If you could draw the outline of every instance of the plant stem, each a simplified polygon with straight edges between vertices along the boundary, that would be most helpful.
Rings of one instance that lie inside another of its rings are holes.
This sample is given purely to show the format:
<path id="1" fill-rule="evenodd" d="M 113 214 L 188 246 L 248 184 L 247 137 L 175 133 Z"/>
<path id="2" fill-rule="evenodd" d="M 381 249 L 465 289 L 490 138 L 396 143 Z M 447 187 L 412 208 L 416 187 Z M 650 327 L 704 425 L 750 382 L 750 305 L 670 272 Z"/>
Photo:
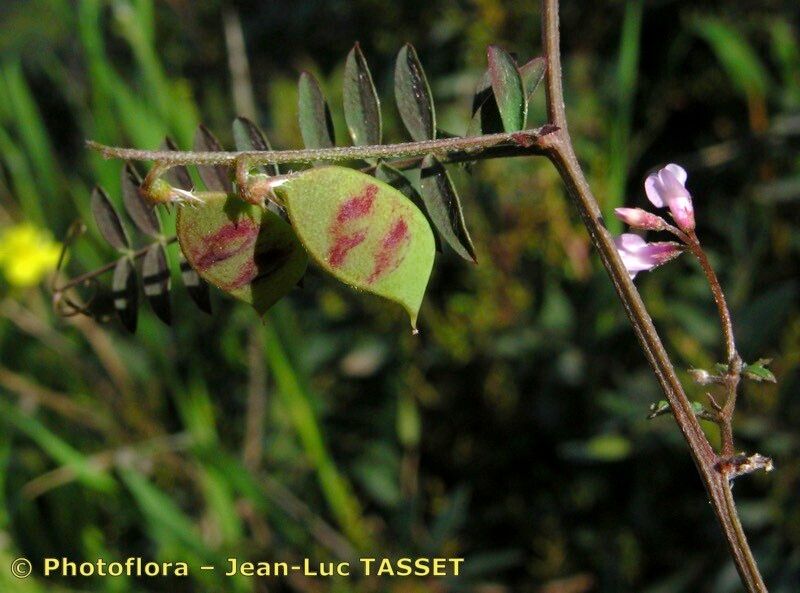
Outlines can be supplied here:
<path id="1" fill-rule="evenodd" d="M 445 164 L 502 158 L 544 155 L 540 140 L 555 130 L 552 126 L 544 126 L 538 129 L 510 134 L 496 134 L 465 138 L 451 138 L 435 141 L 405 143 L 390 145 L 304 150 L 237 152 L 204 152 L 150 151 L 107 146 L 91 141 L 86 142 L 88 147 L 99 152 L 106 158 L 119 158 L 129 160 L 157 160 L 157 165 L 148 173 L 148 178 L 158 178 L 171 167 L 186 164 L 227 164 L 235 168 L 239 163 L 254 165 L 259 163 L 294 162 L 313 162 L 317 160 L 351 160 L 357 158 L 371 158 L 379 152 L 390 153 L 392 157 L 404 157 L 389 163 L 396 168 L 402 170 L 416 167 L 422 158 L 431 153 L 430 146 L 454 146 L 462 148 L 444 153 L 440 161 Z M 62 286 L 53 288 L 54 294 L 59 294 L 112 270 L 117 265 L 115 261 L 75 277 Z M 135 260 L 141 257 L 147 252 L 148 246 L 131 254 Z M 376 168 L 371 165 L 360 169 L 370 174 Z M 175 242 L 178 237 L 170 237 L 165 244 Z M 361 157 L 352 156 L 355 150 Z"/>
<path id="2" fill-rule="evenodd" d="M 717 309 L 724 338 L 726 354 L 726 359 L 730 365 L 734 359 L 738 357 L 736 350 L 733 328 L 730 312 L 719 280 L 704 251 L 695 232 L 691 231 L 686 235 L 688 239 L 687 244 L 693 254 L 697 259 L 708 281 Z"/>
<path id="3" fill-rule="evenodd" d="M 729 309 L 719 280 L 705 253 L 695 232 L 692 230 L 685 235 L 685 241 L 691 252 L 697 259 L 706 277 L 716 305 L 723 335 L 725 349 L 728 366 L 724 384 L 726 396 L 725 402 L 718 413 L 718 422 L 721 432 L 722 454 L 729 457 L 734 455 L 734 446 L 732 424 L 732 420 L 735 409 L 742 367 L 742 361 L 736 350 L 732 321 Z"/>
<path id="4" fill-rule="evenodd" d="M 272 151 L 216 152 L 174 151 L 154 151 L 108 146 L 92 141 L 86 142 L 89 148 L 98 152 L 106 159 L 144 160 L 155 161 L 169 166 L 184 165 L 234 165 L 239 159 L 246 159 L 253 164 L 313 163 L 319 161 L 332 162 L 365 159 L 416 157 L 421 158 L 432 152 L 445 158 L 452 157 L 468 160 L 479 158 L 480 153 L 493 148 L 513 148 L 520 156 L 536 153 L 535 147 L 540 139 L 553 131 L 550 126 L 513 133 L 502 133 L 468 137 L 461 137 L 383 145 L 352 146 L 317 149 L 303 149 Z"/>
<path id="5" fill-rule="evenodd" d="M 547 107 L 551 123 L 559 129 L 554 133 L 543 137 L 542 141 L 550 159 L 559 171 L 575 203 L 629 318 L 635 333 L 670 405 L 677 423 L 687 442 L 725 536 L 735 564 L 748 593 L 766 593 L 767 589 L 761 577 L 740 522 L 727 478 L 719 469 L 719 460 L 703 432 L 652 321 L 639 294 L 618 254 L 612 238 L 604 224 L 599 206 L 591 191 L 576 157 L 568 130 L 563 96 L 558 7 L 558 0 L 543 0 L 542 21 L 542 40 L 548 62 L 546 73 Z"/>

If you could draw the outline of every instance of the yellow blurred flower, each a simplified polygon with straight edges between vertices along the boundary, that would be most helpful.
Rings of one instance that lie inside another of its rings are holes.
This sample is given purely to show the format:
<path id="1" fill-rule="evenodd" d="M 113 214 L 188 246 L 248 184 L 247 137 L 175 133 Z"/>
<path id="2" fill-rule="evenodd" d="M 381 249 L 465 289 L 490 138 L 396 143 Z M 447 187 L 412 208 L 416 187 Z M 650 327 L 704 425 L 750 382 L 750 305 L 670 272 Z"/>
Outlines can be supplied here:
<path id="1" fill-rule="evenodd" d="M 21 287 L 29 287 L 38 284 L 57 264 L 61 249 L 60 243 L 54 242 L 49 232 L 28 223 L 23 223 L 0 230 L 0 271 L 10 285 Z"/>

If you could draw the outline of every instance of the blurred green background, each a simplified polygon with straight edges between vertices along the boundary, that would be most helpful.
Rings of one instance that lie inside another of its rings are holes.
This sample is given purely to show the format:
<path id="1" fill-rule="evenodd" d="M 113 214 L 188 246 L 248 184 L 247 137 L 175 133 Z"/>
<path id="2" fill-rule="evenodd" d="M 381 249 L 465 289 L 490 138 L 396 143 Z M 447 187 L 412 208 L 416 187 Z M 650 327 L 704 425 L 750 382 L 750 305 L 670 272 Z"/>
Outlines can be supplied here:
<path id="1" fill-rule="evenodd" d="M 472 93 L 485 65 L 485 45 L 496 42 L 526 60 L 541 53 L 537 2 L 326 0 L 223 3 L 212 0 L 6 0 L 0 4 L 0 591 L 12 593 L 47 591 L 389 591 L 729 593 L 742 590 L 681 435 L 669 418 L 645 421 L 649 402 L 661 399 L 620 306 L 552 167 L 541 158 L 484 162 L 456 176 L 481 264 L 468 266 L 448 250 L 439 256 L 420 319 L 421 336 L 412 337 L 402 313 L 314 271 L 262 326 L 251 309 L 215 294 L 213 318 L 196 309 L 175 277 L 173 329 L 165 326 L 143 305 L 137 336 L 84 317 L 58 318 L 42 285 L 68 227 L 78 217 L 87 222 L 90 232 L 72 251 L 68 271 L 74 275 L 113 260 L 88 215 L 90 187 L 98 182 L 119 200 L 119 166 L 84 150 L 84 139 L 150 148 L 170 133 L 186 148 L 200 120 L 231 146 L 230 120 L 238 113 L 258 120 L 276 147 L 300 147 L 295 84 L 303 68 L 317 73 L 331 101 L 338 138 L 346 140 L 340 105 L 342 64 L 354 40 L 361 41 L 377 82 L 389 140 L 406 140 L 392 97 L 393 56 L 406 40 L 415 44 L 430 80 L 442 128 L 457 134 L 466 130 Z M 620 205 L 645 205 L 641 181 L 649 168 L 671 160 L 687 167 L 700 230 L 730 299 L 743 357 L 773 357 L 778 386 L 746 386 L 736 421 L 738 447 L 774 456 L 778 471 L 740 480 L 735 489 L 745 526 L 772 593 L 800 591 L 800 287 L 797 274 L 800 249 L 800 8 L 795 0 L 693 2 L 655 0 L 647 2 L 564 2 L 562 20 L 567 102 L 576 147 L 605 212 Z M 17 556 L 115 560 L 131 556 L 202 564 L 226 559 L 331 560 L 361 555 L 453 555 L 467 558 L 461 579 L 237 580 L 194 570 L 190 579 L 14 579 L 7 568 Z M 695 265 L 686 258 L 636 280 L 679 368 L 706 367 L 719 358 L 719 333 L 710 295 Z M 544 123 L 543 96 L 537 97 L 529 122 Z M 686 383 L 694 399 L 704 392 Z"/>

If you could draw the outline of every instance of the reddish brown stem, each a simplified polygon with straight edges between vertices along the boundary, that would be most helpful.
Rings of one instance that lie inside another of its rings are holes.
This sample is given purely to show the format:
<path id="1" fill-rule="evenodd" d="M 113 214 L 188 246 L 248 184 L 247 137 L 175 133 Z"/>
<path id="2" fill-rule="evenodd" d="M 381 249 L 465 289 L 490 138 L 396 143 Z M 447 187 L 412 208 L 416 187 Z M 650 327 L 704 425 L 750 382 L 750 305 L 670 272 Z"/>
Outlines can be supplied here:
<path id="1" fill-rule="evenodd" d="M 691 230 L 686 236 L 687 245 L 698 261 L 707 279 L 718 311 L 725 344 L 726 355 L 726 359 L 729 365 L 733 364 L 734 359 L 738 357 L 736 350 L 734 337 L 733 326 L 728 306 L 721 285 L 713 268 L 710 263 L 706 254 L 703 249 L 695 232 Z"/>
<path id="2" fill-rule="evenodd" d="M 557 168 L 582 217 L 591 238 L 610 277 L 648 360 L 672 409 L 673 415 L 689 446 L 692 455 L 728 544 L 729 549 L 743 583 L 748 593 L 768 593 L 739 520 L 727 476 L 720 471 L 719 457 L 715 454 L 703 432 L 651 319 L 639 294 L 617 252 L 610 234 L 604 224 L 599 207 L 584 176 L 574 151 L 568 129 L 563 97 L 558 8 L 558 0 L 543 0 L 542 20 L 543 24 L 542 38 L 547 61 L 546 82 L 549 122 L 559 128 L 557 132 L 543 138 L 548 155 Z"/>
<path id="3" fill-rule="evenodd" d="M 692 230 L 684 235 L 684 240 L 692 254 L 696 257 L 707 280 L 715 302 L 722 330 L 728 368 L 724 379 L 725 401 L 717 415 L 717 422 L 720 427 L 722 444 L 721 448 L 723 456 L 730 457 L 735 453 L 733 436 L 732 421 L 735 409 L 742 367 L 742 361 L 736 350 L 731 314 L 719 280 L 695 232 Z"/>

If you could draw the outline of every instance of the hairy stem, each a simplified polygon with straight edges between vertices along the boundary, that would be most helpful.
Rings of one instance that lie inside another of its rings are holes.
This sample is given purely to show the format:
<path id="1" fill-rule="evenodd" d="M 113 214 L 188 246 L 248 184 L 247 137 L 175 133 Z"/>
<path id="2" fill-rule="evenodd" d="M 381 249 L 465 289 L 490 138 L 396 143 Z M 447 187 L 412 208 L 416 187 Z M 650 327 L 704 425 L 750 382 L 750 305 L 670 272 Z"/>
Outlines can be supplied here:
<path id="1" fill-rule="evenodd" d="M 725 536 L 735 564 L 748 593 L 767 593 L 766 589 L 742 528 L 735 506 L 727 477 L 719 469 L 719 460 L 703 432 L 652 321 L 639 294 L 618 254 L 610 234 L 604 224 L 598 204 L 592 193 L 574 152 L 568 129 L 563 98 L 558 6 L 558 0 L 543 0 L 542 18 L 543 22 L 542 39 L 548 63 L 546 74 L 547 103 L 550 122 L 559 129 L 542 139 L 549 157 L 559 171 L 578 209 L 596 248 L 630 320 L 636 335 L 670 405 L 677 423 L 687 442 Z"/>
<path id="2" fill-rule="evenodd" d="M 516 148 L 520 156 L 531 154 L 540 139 L 552 131 L 552 127 L 546 127 L 513 133 L 502 133 L 468 137 L 461 137 L 383 145 L 352 146 L 317 149 L 304 149 L 268 151 L 210 152 L 180 151 L 154 151 L 108 146 L 92 141 L 86 142 L 89 148 L 98 152 L 106 159 L 144 160 L 155 161 L 169 166 L 184 165 L 234 165 L 238 160 L 246 159 L 254 165 L 262 164 L 309 163 L 320 161 L 332 162 L 365 159 L 420 157 L 433 153 L 444 157 L 480 158 L 479 154 L 493 148 Z"/>
<path id="3" fill-rule="evenodd" d="M 101 152 L 105 158 L 120 158 L 134 160 L 156 160 L 156 164 L 147 175 L 143 187 L 153 183 L 171 167 L 183 164 L 195 164 L 220 163 L 229 165 L 234 169 L 239 187 L 245 187 L 243 169 L 258 163 L 273 163 L 277 155 L 293 154 L 318 155 L 320 151 L 307 151 L 213 152 L 146 151 L 106 146 L 89 141 L 87 146 Z M 556 129 L 552 126 L 545 126 L 536 130 L 511 134 L 486 135 L 472 138 L 446 139 L 451 146 L 454 140 L 469 140 L 468 145 L 475 146 L 475 141 L 487 144 L 480 151 L 464 150 L 453 151 L 442 155 L 441 162 L 447 164 L 502 158 L 544 155 L 540 140 Z M 392 153 L 395 158 L 412 152 L 409 146 L 414 146 L 413 156 L 390 161 L 393 167 L 403 170 L 419 166 L 421 159 L 431 152 L 422 149 L 430 146 L 431 142 L 415 142 L 402 144 L 366 147 L 347 147 L 335 149 L 327 149 L 323 152 L 329 156 L 333 153 L 340 155 L 356 149 L 363 152 L 373 149 L 389 150 L 400 147 Z M 116 260 L 80 275 L 68 281 L 62 286 L 53 288 L 54 294 L 59 294 L 110 271 L 116 266 Z M 135 259 L 142 257 L 148 251 L 146 246 L 130 255 Z M 364 172 L 371 173 L 376 169 L 373 164 L 360 169 Z M 177 237 L 166 239 L 166 245 L 176 241 Z M 350 159 L 355 157 L 335 157 L 327 160 Z M 164 155 L 171 158 L 161 160 Z M 495 138 L 502 138 L 499 143 Z"/>

